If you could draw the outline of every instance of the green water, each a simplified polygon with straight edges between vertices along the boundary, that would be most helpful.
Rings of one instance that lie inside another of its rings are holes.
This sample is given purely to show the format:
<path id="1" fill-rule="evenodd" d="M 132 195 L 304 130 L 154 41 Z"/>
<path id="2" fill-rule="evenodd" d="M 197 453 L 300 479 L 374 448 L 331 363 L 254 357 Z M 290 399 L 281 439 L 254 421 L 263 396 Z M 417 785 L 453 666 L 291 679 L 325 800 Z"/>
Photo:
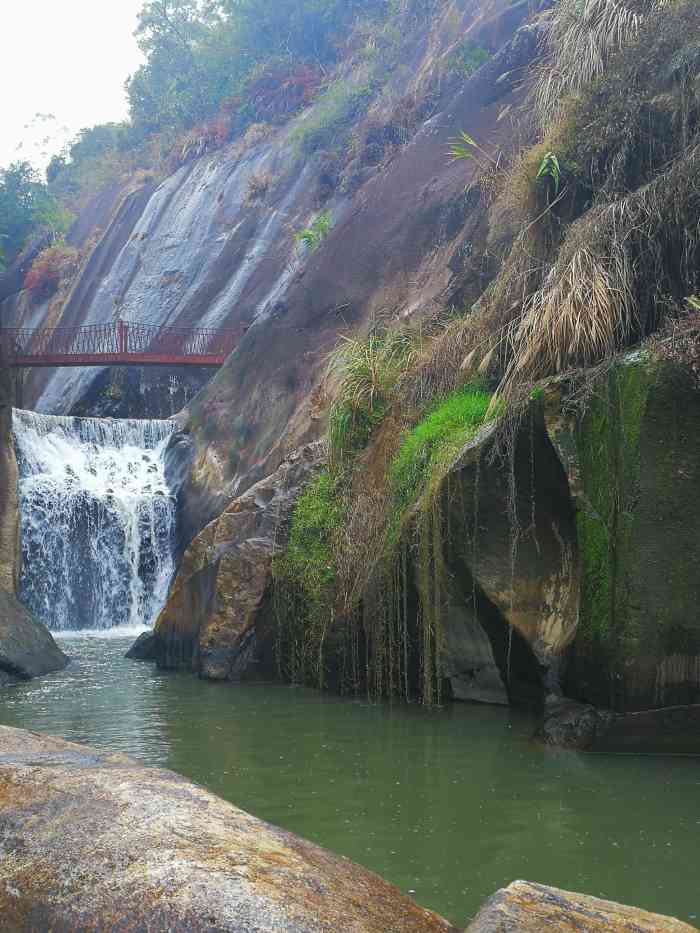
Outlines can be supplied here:
<path id="1" fill-rule="evenodd" d="M 160 674 L 151 666 L 122 659 L 130 639 L 72 638 L 60 642 L 74 660 L 65 672 L 0 692 L 0 722 L 130 753 L 150 764 L 170 767 L 258 816 L 296 832 L 375 870 L 454 922 L 464 924 L 488 894 L 519 877 L 624 901 L 693 921 L 699 916 L 698 845 L 700 838 L 700 759 L 586 756 L 545 750 L 530 742 L 533 720 L 501 709 L 460 705 L 441 712 L 345 700 L 284 686 L 237 686 L 205 683 L 188 675 Z"/>

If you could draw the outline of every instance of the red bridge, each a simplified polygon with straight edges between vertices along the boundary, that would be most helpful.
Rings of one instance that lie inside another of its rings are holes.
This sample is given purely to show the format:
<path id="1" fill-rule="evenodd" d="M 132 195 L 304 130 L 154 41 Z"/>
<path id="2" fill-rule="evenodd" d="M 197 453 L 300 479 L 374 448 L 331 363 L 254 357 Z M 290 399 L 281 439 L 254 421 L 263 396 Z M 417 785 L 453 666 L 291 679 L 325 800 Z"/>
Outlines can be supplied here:
<path id="1" fill-rule="evenodd" d="M 115 323 L 39 329 L 0 329 L 0 361 L 11 367 L 65 367 L 123 365 L 168 365 L 221 366 L 245 332 L 246 327 L 235 331 L 223 331 L 155 326 L 122 321 Z"/>

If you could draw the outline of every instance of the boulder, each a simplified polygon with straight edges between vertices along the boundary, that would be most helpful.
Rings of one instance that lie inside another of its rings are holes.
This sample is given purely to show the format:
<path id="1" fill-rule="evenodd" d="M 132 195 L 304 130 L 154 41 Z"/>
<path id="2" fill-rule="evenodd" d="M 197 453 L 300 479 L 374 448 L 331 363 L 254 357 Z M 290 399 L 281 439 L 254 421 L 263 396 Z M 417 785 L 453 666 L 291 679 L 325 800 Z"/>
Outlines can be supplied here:
<path id="1" fill-rule="evenodd" d="M 546 704 L 542 726 L 537 735 L 545 744 L 584 751 L 606 752 L 700 754 L 700 705 L 677 706 L 622 714 L 563 698 L 549 698 Z"/>
<path id="2" fill-rule="evenodd" d="M 67 665 L 68 659 L 59 648 L 47 628 L 36 620 L 13 594 L 0 589 L 0 671 L 14 679 L 25 680 L 62 669 Z"/>
<path id="3" fill-rule="evenodd" d="M 154 661 L 157 659 L 158 645 L 158 640 L 154 632 L 151 631 L 140 634 L 130 649 L 126 652 L 125 657 L 130 660 L 149 661 Z"/>
<path id="4" fill-rule="evenodd" d="M 582 701 L 624 712 L 700 703 L 700 536 L 700 498 L 697 494 L 700 477 L 700 389 L 691 368 L 656 358 L 648 352 L 633 352 L 598 374 L 578 374 L 578 394 L 586 399 L 578 414 L 562 403 L 572 387 L 566 378 L 550 386 L 545 392 L 545 417 L 548 433 L 566 471 L 575 513 L 581 580 L 580 614 L 566 686 L 568 694 Z"/>
<path id="5" fill-rule="evenodd" d="M 104 753 L 46 736 L 0 726 L 0 913 L 3 929 L 17 931 L 53 930 L 57 933 L 118 930 L 155 930 L 251 933 L 321 933 L 450 933 L 454 928 L 439 916 L 422 908 L 389 883 L 353 863 L 245 813 L 172 772 L 144 767 L 120 754 Z"/>
<path id="6" fill-rule="evenodd" d="M 274 474 L 259 482 L 231 502 L 221 515 L 202 530 L 187 549 L 165 606 L 156 622 L 157 660 L 161 667 L 191 669 L 204 678 L 215 680 L 235 679 L 250 670 L 262 649 L 256 623 L 270 584 L 273 555 L 284 545 L 293 508 L 298 496 L 320 467 L 326 450 L 321 442 L 302 447 L 287 458 Z"/>
<path id="7" fill-rule="evenodd" d="M 578 931 L 589 933 L 698 933 L 694 928 L 678 920 L 594 897 L 568 892 L 555 888 L 523 881 L 516 881 L 499 891 L 488 900 L 464 933 L 544 933 L 572 933 Z"/>

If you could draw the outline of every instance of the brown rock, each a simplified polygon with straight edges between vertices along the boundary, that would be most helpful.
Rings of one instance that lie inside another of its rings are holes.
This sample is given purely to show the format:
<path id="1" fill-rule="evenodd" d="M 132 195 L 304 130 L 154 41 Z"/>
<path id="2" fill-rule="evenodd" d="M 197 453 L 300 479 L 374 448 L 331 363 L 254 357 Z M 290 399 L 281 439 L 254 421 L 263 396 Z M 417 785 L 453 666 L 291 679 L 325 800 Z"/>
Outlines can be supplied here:
<path id="1" fill-rule="evenodd" d="M 668 933 L 698 933 L 694 928 L 678 920 L 589 896 L 577 894 L 546 886 L 523 881 L 516 881 L 499 891 L 488 900 L 464 933 L 576 933 Z"/>
<path id="2" fill-rule="evenodd" d="M 229 931 L 237 933 L 448 933 L 454 929 L 438 915 L 421 908 L 389 883 L 353 863 L 245 813 L 171 772 L 143 767 L 125 756 L 103 753 L 46 736 L 0 726 L 0 926 L 16 933 L 51 929 L 55 933 L 163 930 L 186 933 Z"/>
<path id="3" fill-rule="evenodd" d="M 238 676 L 249 667 L 254 653 L 256 637 L 255 622 L 269 586 L 273 555 L 285 543 L 289 518 L 298 495 L 323 462 L 324 445 L 317 443 L 300 448 L 284 461 L 274 474 L 259 482 L 230 504 L 220 516 L 204 528 L 187 550 L 165 606 L 156 624 L 158 662 L 164 667 L 188 667 L 207 679 L 224 680 Z"/>

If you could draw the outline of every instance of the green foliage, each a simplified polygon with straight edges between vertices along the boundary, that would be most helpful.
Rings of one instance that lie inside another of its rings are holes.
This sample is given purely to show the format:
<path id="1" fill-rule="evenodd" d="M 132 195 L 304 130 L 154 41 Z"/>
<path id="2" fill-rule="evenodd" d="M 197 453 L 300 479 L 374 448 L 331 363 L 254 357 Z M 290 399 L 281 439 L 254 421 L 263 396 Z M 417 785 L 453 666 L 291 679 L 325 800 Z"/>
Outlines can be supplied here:
<path id="1" fill-rule="evenodd" d="M 343 81 L 336 81 L 330 85 L 317 100 L 313 110 L 294 131 L 291 135 L 291 140 L 300 152 L 307 155 L 323 149 L 341 148 L 345 146 L 343 128 L 347 128 L 368 105 L 374 93 L 371 84 L 355 86 Z"/>
<path id="2" fill-rule="evenodd" d="M 11 263 L 19 254 L 32 234 L 36 232 L 48 232 L 60 235 L 66 232 L 71 223 L 72 217 L 51 194 L 34 169 L 26 162 L 17 162 L 0 172 L 0 237 L 4 262 Z"/>
<path id="3" fill-rule="evenodd" d="M 470 39 L 465 39 L 449 56 L 447 60 L 447 66 L 450 71 L 459 73 L 463 78 L 467 79 L 481 67 L 490 57 L 490 53 L 485 49 L 477 45 Z"/>
<path id="4" fill-rule="evenodd" d="M 395 508 L 400 513 L 412 504 L 426 487 L 433 473 L 453 457 L 485 420 L 492 396 L 477 387 L 467 386 L 444 399 L 411 431 L 406 435 L 399 451 L 391 464 L 389 479 Z"/>
<path id="5" fill-rule="evenodd" d="M 486 172 L 489 168 L 499 168 L 499 159 L 494 157 L 482 147 L 478 144 L 476 140 L 465 131 L 461 131 L 451 142 L 448 151 L 452 162 L 457 161 L 474 161 L 481 172 Z"/>
<path id="6" fill-rule="evenodd" d="M 308 252 L 315 252 L 328 235 L 332 226 L 332 215 L 330 211 L 324 211 L 316 216 L 309 227 L 303 229 L 298 231 L 294 234 L 294 238 L 297 243 L 302 245 L 306 248 Z"/>
<path id="7" fill-rule="evenodd" d="M 324 666 L 323 651 L 326 635 L 333 619 L 336 576 L 334 540 L 344 520 L 344 508 L 335 482 L 328 472 L 323 472 L 308 485 L 295 504 L 286 551 L 272 562 L 278 623 L 277 655 L 281 673 L 296 683 L 313 682 L 318 686 L 324 686 Z"/>
<path id="8" fill-rule="evenodd" d="M 314 602 L 320 600 L 335 580 L 333 548 L 333 536 L 341 524 L 343 512 L 334 481 L 328 472 L 323 472 L 306 489 L 297 502 L 294 511 L 285 561 L 297 580 L 301 581 L 304 588 Z"/>
<path id="9" fill-rule="evenodd" d="M 337 60 L 339 36 L 350 29 L 359 14 L 386 14 L 388 4 L 383 0 L 257 0 L 209 0 L 205 5 L 195 0 L 149 0 L 140 14 L 137 35 L 147 61 L 129 81 L 127 85 L 133 121 L 152 129 L 167 125 L 188 127 L 215 114 L 223 102 L 244 100 L 246 84 L 258 74 L 263 63 L 272 61 L 307 62 L 323 66 Z"/>
<path id="10" fill-rule="evenodd" d="M 551 151 L 546 153 L 542 160 L 536 177 L 538 182 L 550 186 L 555 197 L 559 194 L 561 182 L 561 169 L 558 157 Z"/>
<path id="11" fill-rule="evenodd" d="M 330 459 L 334 469 L 341 467 L 368 443 L 373 429 L 382 419 L 397 381 L 416 358 L 418 342 L 412 335 L 398 331 L 388 331 L 381 333 L 372 333 L 366 339 L 342 337 L 338 346 L 329 357 L 328 376 L 338 382 L 335 399 L 331 407 L 329 422 Z"/>

